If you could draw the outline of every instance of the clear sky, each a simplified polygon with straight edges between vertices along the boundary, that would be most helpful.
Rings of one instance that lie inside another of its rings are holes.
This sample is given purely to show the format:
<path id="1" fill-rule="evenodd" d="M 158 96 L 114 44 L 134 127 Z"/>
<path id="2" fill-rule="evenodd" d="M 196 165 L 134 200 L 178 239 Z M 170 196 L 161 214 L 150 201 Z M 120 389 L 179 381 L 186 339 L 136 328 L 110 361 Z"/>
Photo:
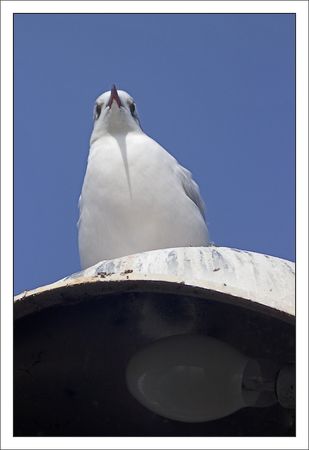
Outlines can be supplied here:
<path id="1" fill-rule="evenodd" d="M 206 204 L 206 215 L 211 239 L 216 245 L 239 248 L 295 260 L 294 231 L 295 182 L 294 71 L 294 16 L 286 14 L 128 14 L 16 14 L 14 21 L 14 293 L 55 281 L 80 269 L 77 242 L 78 201 L 86 167 L 94 101 L 99 94 L 110 89 L 112 82 L 135 98 L 144 131 L 155 139 L 191 171 L 200 188 Z"/>

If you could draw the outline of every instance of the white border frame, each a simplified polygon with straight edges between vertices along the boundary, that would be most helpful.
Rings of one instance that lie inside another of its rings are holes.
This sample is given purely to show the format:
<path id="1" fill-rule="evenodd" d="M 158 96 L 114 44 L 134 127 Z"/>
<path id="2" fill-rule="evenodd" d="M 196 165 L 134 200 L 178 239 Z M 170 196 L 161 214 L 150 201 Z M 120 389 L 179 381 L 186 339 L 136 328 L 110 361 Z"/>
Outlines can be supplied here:
<path id="1" fill-rule="evenodd" d="M 1 447 L 7 449 L 73 449 L 126 448 L 130 449 L 155 448 L 172 448 L 183 449 L 187 448 L 236 449 L 308 449 L 308 279 L 308 127 L 308 1 L 146 1 L 116 1 L 1 1 L 1 115 L 2 121 L 1 132 L 1 245 L 2 290 L 1 301 L 1 342 L 2 346 L 1 359 L 2 374 L 1 381 L 1 406 L 2 432 Z M 297 141 L 297 162 L 296 166 L 297 184 L 297 314 L 297 436 L 289 438 L 234 438 L 197 437 L 193 438 L 144 437 L 69 438 L 23 438 L 13 437 L 12 420 L 13 415 L 12 394 L 13 384 L 12 333 L 13 263 L 12 247 L 13 239 L 13 155 L 13 13 L 111 13 L 274 13 L 296 13 L 297 39 L 296 65 L 297 69 L 297 89 L 296 93 L 297 115 L 296 137 Z"/>

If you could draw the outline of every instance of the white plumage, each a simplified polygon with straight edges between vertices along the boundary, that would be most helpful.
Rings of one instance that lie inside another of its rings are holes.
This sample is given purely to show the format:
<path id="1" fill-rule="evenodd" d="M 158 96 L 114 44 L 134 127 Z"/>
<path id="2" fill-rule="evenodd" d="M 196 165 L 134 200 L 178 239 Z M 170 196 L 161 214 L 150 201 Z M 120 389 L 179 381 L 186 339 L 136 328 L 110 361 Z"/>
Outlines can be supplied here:
<path id="1" fill-rule="evenodd" d="M 190 172 L 178 164 L 175 158 L 141 130 L 134 101 L 128 93 L 116 90 L 115 85 L 111 91 L 106 92 L 96 99 L 94 128 L 91 136 L 88 163 L 79 204 L 80 209 L 79 228 L 79 249 L 82 269 L 87 268 L 102 260 L 110 259 L 140 252 L 163 248 L 193 246 L 203 246 L 208 244 L 208 232 L 204 217 L 204 208 L 197 184 L 193 180 Z"/>

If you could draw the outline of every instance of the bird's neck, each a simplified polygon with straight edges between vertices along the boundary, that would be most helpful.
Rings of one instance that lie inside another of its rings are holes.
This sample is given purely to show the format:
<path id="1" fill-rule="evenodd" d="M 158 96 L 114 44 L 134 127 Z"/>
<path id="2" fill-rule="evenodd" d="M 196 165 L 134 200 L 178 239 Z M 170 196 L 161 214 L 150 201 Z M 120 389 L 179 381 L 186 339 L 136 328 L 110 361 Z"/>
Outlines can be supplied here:
<path id="1" fill-rule="evenodd" d="M 91 136 L 90 142 L 90 146 L 94 144 L 97 141 L 111 138 L 111 137 L 116 139 L 117 140 L 125 141 L 129 135 L 135 134 L 138 135 L 144 134 L 142 130 L 139 128 L 133 129 L 135 128 L 127 129 L 120 129 L 117 127 L 113 128 L 107 128 L 107 129 L 103 131 L 103 130 L 98 131 L 94 130 Z"/>

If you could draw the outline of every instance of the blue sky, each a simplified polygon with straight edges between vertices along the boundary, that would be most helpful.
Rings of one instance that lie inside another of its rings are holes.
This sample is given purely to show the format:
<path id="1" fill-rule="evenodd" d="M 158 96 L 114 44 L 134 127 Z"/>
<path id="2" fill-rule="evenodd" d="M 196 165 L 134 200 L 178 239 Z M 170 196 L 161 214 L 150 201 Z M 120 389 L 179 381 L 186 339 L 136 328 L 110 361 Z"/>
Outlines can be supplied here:
<path id="1" fill-rule="evenodd" d="M 80 269 L 77 242 L 78 202 L 86 166 L 92 122 L 93 103 L 96 97 L 116 83 L 119 88 L 127 91 L 135 98 L 144 131 L 155 139 L 191 171 L 199 185 L 206 204 L 207 221 L 211 239 L 216 245 L 240 248 L 295 260 L 294 231 L 295 182 L 294 113 L 294 16 L 286 14 L 87 14 L 16 14 L 14 21 L 14 289 L 16 293 L 55 281 Z"/>

